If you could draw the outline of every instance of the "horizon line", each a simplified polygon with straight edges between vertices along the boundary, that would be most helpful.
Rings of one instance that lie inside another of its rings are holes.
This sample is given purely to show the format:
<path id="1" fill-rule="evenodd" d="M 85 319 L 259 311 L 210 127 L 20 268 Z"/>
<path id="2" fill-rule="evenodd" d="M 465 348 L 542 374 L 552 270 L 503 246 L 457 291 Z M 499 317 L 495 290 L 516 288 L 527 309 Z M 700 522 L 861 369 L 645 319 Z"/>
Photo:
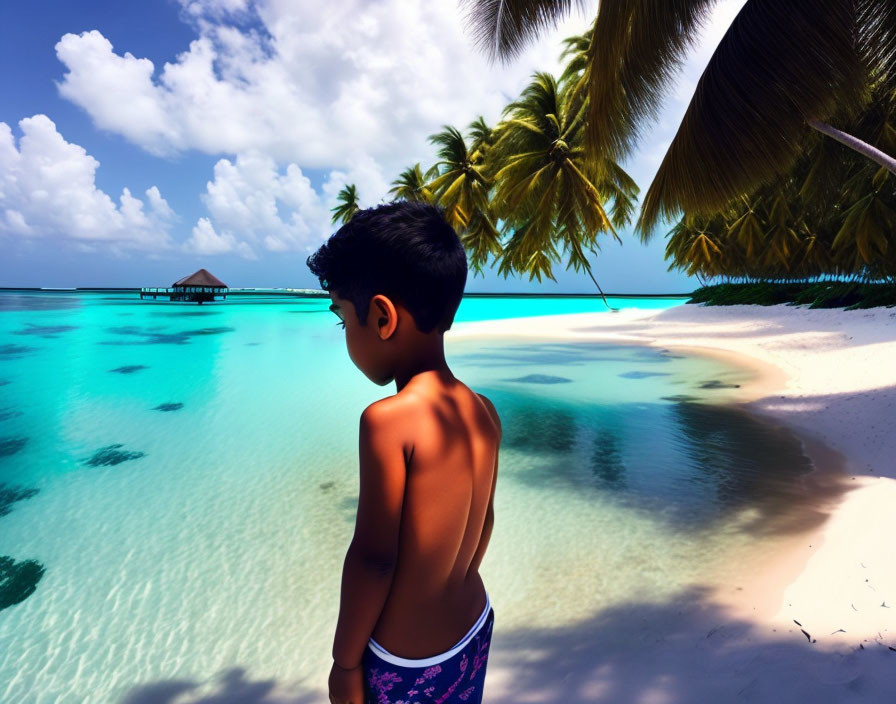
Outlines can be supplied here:
<path id="1" fill-rule="evenodd" d="M 237 295 L 241 294 L 254 295 L 269 293 L 277 293 L 283 295 L 322 297 L 329 295 L 326 290 L 317 289 L 289 288 L 227 287 L 227 293 Z M 141 287 L 0 287 L 0 291 L 32 291 L 53 293 L 103 291 L 140 292 Z M 570 297 L 572 296 L 601 298 L 601 293 L 570 292 L 550 293 L 518 292 L 464 292 L 463 296 L 520 296 L 543 297 Z M 609 297 L 692 297 L 692 292 L 684 293 L 603 293 Z"/>

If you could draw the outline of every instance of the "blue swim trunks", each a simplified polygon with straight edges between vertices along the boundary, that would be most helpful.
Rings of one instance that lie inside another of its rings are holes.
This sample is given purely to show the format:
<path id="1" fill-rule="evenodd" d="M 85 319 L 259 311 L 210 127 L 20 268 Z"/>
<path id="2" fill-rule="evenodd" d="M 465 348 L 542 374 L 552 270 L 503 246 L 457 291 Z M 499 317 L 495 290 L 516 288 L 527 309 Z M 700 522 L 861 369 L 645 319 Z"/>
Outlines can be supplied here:
<path id="1" fill-rule="evenodd" d="M 485 674 L 494 617 L 494 613 L 486 592 L 486 604 L 477 621 L 460 641 L 444 653 L 427 658 L 409 659 L 396 656 L 383 648 L 371 637 L 362 659 L 365 687 L 365 704 L 481 704 Z"/>

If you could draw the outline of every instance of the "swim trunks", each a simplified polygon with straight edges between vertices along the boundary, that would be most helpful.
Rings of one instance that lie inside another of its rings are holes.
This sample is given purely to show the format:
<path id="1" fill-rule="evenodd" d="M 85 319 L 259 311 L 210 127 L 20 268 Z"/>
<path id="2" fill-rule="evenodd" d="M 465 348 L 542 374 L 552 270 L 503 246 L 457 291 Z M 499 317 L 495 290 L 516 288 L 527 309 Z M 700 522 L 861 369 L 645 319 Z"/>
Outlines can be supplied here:
<path id="1" fill-rule="evenodd" d="M 461 640 L 442 654 L 420 659 L 408 659 L 391 654 L 370 637 L 362 659 L 365 687 L 365 704 L 480 704 L 482 700 L 483 686 L 494 618 L 494 613 L 486 592 L 486 603 L 483 611 L 476 622 Z"/>

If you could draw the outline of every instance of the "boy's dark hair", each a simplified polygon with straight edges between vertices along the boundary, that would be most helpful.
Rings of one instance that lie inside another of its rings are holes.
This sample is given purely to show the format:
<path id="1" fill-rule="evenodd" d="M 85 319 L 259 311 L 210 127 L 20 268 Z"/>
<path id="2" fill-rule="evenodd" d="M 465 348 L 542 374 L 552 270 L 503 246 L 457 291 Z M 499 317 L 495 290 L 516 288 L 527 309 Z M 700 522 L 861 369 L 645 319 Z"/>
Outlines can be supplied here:
<path id="1" fill-rule="evenodd" d="M 436 328 L 443 333 L 450 328 L 461 300 L 467 277 L 466 253 L 455 230 L 448 224 L 440 207 L 420 202 L 395 202 L 359 211 L 306 260 L 306 264 L 319 279 L 322 288 L 352 302 L 361 324 L 365 325 L 371 298 L 378 293 L 404 305 L 411 314 L 418 329 L 425 334 Z"/>

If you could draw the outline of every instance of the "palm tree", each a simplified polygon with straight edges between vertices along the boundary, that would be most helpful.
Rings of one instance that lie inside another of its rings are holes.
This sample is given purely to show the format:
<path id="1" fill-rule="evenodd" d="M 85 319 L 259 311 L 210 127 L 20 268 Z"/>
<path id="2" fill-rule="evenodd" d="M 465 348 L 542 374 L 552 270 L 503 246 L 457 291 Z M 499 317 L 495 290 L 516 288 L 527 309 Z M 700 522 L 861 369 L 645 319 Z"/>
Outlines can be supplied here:
<path id="1" fill-rule="evenodd" d="M 480 116 L 468 126 L 468 133 L 471 139 L 470 152 L 470 159 L 473 164 L 480 165 L 486 161 L 489 151 L 494 142 L 494 130 L 487 124 L 482 116 Z"/>
<path id="2" fill-rule="evenodd" d="M 455 127 L 445 125 L 441 132 L 430 136 L 430 142 L 438 146 L 438 160 L 433 168 L 434 178 L 428 185 L 437 203 L 444 209 L 446 218 L 458 233 L 465 248 L 470 254 L 469 266 L 475 273 L 482 273 L 482 268 L 490 255 L 499 256 L 503 251 L 498 232 L 493 221 L 490 206 L 490 193 L 492 184 L 485 174 L 482 159 L 491 131 L 480 118 L 469 126 L 476 149 L 470 150 L 463 135 Z"/>
<path id="3" fill-rule="evenodd" d="M 544 275 L 554 280 L 550 264 L 559 258 L 558 247 L 570 256 L 567 268 L 585 269 L 609 309 L 609 305 L 592 271 L 584 250 L 597 251 L 597 235 L 608 232 L 621 243 L 615 228 L 625 226 L 630 220 L 638 191 L 637 184 L 615 163 L 602 164 L 600 169 L 585 156 L 583 111 L 576 109 L 569 99 L 569 91 L 549 73 L 537 73 L 518 99 L 505 108 L 504 119 L 495 130 L 496 140 L 489 157 L 496 165 L 493 211 L 503 223 L 504 234 L 510 234 L 499 269 L 506 277 L 509 272 L 529 273 L 530 279 Z M 613 203 L 609 213 L 605 210 L 604 202 Z"/>
<path id="4" fill-rule="evenodd" d="M 332 208 L 333 215 L 330 221 L 334 224 L 340 221 L 344 224 L 350 221 L 354 214 L 360 210 L 358 193 L 355 184 L 347 184 L 337 195 L 338 205 Z"/>
<path id="5" fill-rule="evenodd" d="M 700 80 L 682 122 L 645 197 L 637 229 L 647 242 L 657 221 L 682 213 L 710 213 L 724 209 L 730 201 L 787 172 L 804 148 L 810 127 L 844 144 L 896 174 L 896 159 L 874 146 L 833 127 L 829 122 L 847 123 L 867 106 L 871 87 L 882 81 L 896 85 L 896 0 L 818 0 L 796 3 L 773 0 L 747 0 L 718 46 Z M 717 0 L 622 1 L 601 1 L 586 52 L 585 82 L 588 93 L 588 144 L 591 155 L 621 160 L 633 150 L 647 123 L 657 116 L 663 95 Z M 530 39 L 584 2 L 569 0 L 461 0 L 469 9 L 476 40 L 492 57 L 511 58 Z"/>
<path id="6" fill-rule="evenodd" d="M 896 280 L 896 191 L 889 171 L 855 153 L 830 146 L 834 143 L 819 137 L 787 175 L 763 186 L 712 216 L 686 214 L 670 233 L 666 259 L 673 258 L 672 266 L 693 274 L 793 281 L 821 276 L 876 281 L 881 279 Z M 896 147 L 896 92 L 876 94 L 872 107 L 853 128 L 857 133 L 876 136 L 882 145 Z"/>
<path id="7" fill-rule="evenodd" d="M 416 201 L 429 203 L 433 203 L 433 194 L 427 183 L 435 174 L 430 171 L 424 174 L 419 163 L 404 170 L 397 179 L 392 182 L 392 187 L 388 192 L 394 196 L 394 200 Z"/>

